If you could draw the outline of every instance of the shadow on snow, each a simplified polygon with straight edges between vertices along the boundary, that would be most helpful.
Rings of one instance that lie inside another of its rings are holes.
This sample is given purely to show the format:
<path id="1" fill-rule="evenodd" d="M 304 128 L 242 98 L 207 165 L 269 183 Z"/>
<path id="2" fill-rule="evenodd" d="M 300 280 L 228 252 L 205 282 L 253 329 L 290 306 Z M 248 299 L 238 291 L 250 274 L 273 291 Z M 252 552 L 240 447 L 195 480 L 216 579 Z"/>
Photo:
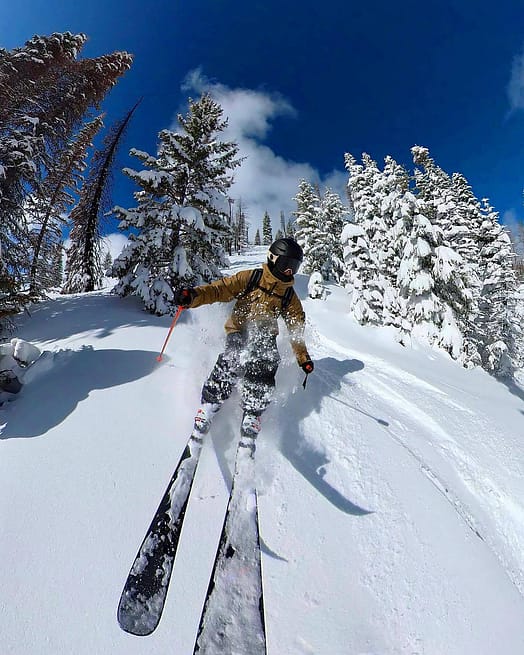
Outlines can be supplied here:
<path id="1" fill-rule="evenodd" d="M 48 342 L 58 341 L 83 332 L 93 332 L 97 338 L 101 339 L 112 334 L 115 330 L 125 326 L 156 326 L 168 328 L 172 320 L 171 316 L 155 316 L 143 310 L 143 304 L 140 299 L 133 297 L 122 298 L 98 292 L 91 294 L 59 297 L 34 305 L 27 314 L 22 314 L 19 319 L 20 327 L 16 334 L 29 341 Z"/>
<path id="2" fill-rule="evenodd" d="M 0 439 L 37 437 L 42 435 L 61 423 L 74 411 L 79 402 L 87 398 L 92 390 L 108 388 L 128 383 L 146 376 L 154 371 L 156 364 L 156 353 L 148 351 L 134 350 L 129 351 L 109 349 L 105 350 L 95 350 L 89 345 L 77 351 L 63 350 L 55 353 L 45 352 L 37 364 L 41 366 L 41 371 L 23 387 L 18 398 L 11 403 L 1 422 L 8 421 L 0 435 Z"/>
<path id="3" fill-rule="evenodd" d="M 339 360 L 329 357 L 315 361 L 315 371 L 310 382 L 308 400 L 305 402 L 303 395 L 297 393 L 290 397 L 279 419 L 283 435 L 296 435 L 299 422 L 315 411 L 320 412 L 323 398 L 330 396 L 341 387 L 342 380 L 346 375 L 364 369 L 364 364 L 359 360 Z M 281 452 L 299 473 L 330 502 L 341 511 L 352 515 L 361 516 L 373 513 L 357 505 L 344 496 L 324 479 L 327 465 L 330 461 L 325 452 L 315 449 L 313 445 L 305 440 L 292 439 L 288 436 L 282 439 Z M 383 425 L 387 423 L 379 418 L 372 417 Z M 361 411 L 342 401 L 340 402 L 357 411 Z M 321 384 L 316 384 L 315 379 L 320 380 Z"/>
<path id="4" fill-rule="evenodd" d="M 517 397 L 524 402 L 524 390 L 514 379 L 510 378 L 502 378 L 497 380 L 507 388 L 509 392 Z M 524 415 L 524 409 L 519 409 L 520 413 Z"/>

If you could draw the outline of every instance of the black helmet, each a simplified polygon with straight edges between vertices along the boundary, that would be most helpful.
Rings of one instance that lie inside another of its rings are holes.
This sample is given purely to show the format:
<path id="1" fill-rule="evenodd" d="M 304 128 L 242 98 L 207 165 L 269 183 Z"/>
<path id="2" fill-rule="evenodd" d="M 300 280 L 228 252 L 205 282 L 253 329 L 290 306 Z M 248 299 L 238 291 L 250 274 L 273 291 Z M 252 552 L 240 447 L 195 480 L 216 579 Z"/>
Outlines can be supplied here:
<path id="1" fill-rule="evenodd" d="M 287 281 L 297 272 L 303 259 L 303 253 L 302 249 L 296 241 L 290 238 L 279 238 L 272 243 L 268 252 L 268 266 L 271 272 L 278 278 Z M 291 270 L 291 274 L 287 273 Z"/>

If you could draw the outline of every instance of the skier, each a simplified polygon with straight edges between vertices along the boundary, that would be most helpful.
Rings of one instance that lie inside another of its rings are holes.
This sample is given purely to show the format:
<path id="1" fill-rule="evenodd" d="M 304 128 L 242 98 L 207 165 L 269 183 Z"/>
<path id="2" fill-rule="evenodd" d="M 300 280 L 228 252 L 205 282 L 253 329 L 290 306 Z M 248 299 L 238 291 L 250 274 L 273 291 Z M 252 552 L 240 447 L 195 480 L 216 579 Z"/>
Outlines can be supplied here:
<path id="1" fill-rule="evenodd" d="M 260 416 L 270 403 L 275 385 L 275 377 L 280 360 L 276 342 L 278 331 L 277 318 L 282 316 L 289 331 L 291 345 L 299 365 L 308 376 L 313 371 L 314 367 L 303 339 L 305 316 L 302 305 L 293 288 L 295 276 L 303 259 L 303 252 L 297 242 L 290 238 L 280 238 L 272 243 L 261 272 L 254 269 L 241 271 L 229 277 L 219 279 L 210 284 L 176 290 L 174 296 L 175 303 L 185 308 L 194 308 L 207 304 L 237 300 L 225 325 L 226 337 L 225 349 L 219 356 L 201 391 L 201 405 L 195 418 L 195 429 L 203 435 L 209 430 L 213 417 L 226 399 L 230 396 L 241 374 L 243 378 L 242 391 L 243 419 L 241 429 L 243 434 L 255 437 L 261 429 Z"/>

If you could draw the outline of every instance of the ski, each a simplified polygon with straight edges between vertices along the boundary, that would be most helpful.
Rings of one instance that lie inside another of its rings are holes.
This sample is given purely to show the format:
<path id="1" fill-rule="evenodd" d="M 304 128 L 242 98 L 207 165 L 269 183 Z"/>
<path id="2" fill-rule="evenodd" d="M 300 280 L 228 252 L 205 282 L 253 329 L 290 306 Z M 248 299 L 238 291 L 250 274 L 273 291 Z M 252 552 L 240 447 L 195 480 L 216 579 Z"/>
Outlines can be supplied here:
<path id="1" fill-rule="evenodd" d="M 189 497 L 202 447 L 202 436 L 195 430 L 190 437 L 156 512 L 131 568 L 120 599 L 117 615 L 119 625 L 124 631 L 142 637 L 151 634 L 159 623 L 164 607 L 180 535 Z"/>
<path id="2" fill-rule="evenodd" d="M 210 583 L 201 617 L 194 655 L 213 655 L 238 653 L 253 655 L 267 655 L 264 612 L 257 497 L 255 483 L 255 437 L 243 434 L 237 449 L 234 476 L 228 505 Z"/>

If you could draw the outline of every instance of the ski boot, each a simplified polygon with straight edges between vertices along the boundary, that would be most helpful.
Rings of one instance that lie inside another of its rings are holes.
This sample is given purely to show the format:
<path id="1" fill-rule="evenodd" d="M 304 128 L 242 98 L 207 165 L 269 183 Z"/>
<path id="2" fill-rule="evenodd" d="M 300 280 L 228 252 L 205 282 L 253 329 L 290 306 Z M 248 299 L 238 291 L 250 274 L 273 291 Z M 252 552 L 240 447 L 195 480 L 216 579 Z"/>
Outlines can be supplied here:
<path id="1" fill-rule="evenodd" d="M 219 410 L 221 405 L 217 403 L 203 403 L 197 412 L 194 421 L 194 429 L 201 434 L 206 434 L 209 430 L 214 416 Z"/>
<path id="2" fill-rule="evenodd" d="M 256 438 L 261 429 L 261 419 L 259 415 L 249 414 L 251 413 L 245 413 L 242 421 L 241 428 L 241 432 L 242 436 L 248 436 L 246 437 Z"/>

